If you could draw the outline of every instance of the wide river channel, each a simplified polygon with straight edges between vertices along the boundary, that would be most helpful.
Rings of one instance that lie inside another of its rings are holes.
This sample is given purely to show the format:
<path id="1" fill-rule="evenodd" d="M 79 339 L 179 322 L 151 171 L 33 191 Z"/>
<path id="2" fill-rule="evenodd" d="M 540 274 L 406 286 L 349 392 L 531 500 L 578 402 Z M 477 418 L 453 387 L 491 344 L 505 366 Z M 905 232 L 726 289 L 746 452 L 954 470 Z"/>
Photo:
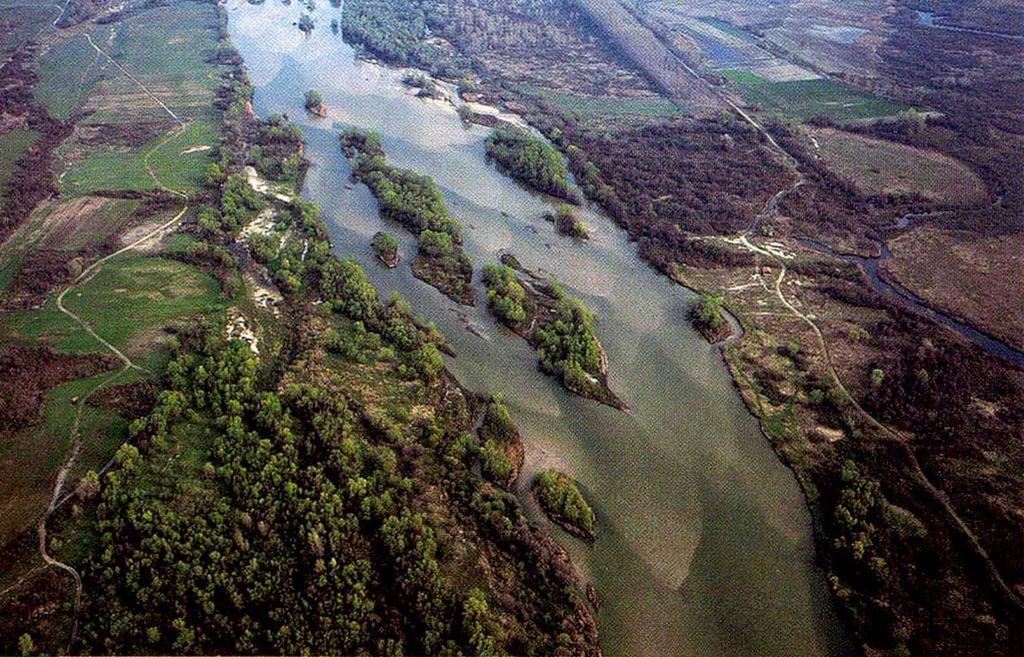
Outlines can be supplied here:
<path id="1" fill-rule="evenodd" d="M 539 468 L 556 467 L 578 480 L 599 517 L 598 540 L 590 547 L 552 526 L 582 574 L 596 585 L 601 602 L 598 618 L 603 650 L 608 654 L 835 655 L 852 652 L 813 552 L 810 518 L 793 475 L 778 460 L 738 396 L 717 351 L 696 335 L 685 320 L 690 293 L 660 276 L 638 259 L 635 246 L 613 222 L 595 211 L 585 215 L 594 238 L 585 244 L 557 236 L 541 216 L 553 206 L 496 171 L 484 158 L 485 127 L 465 128 L 450 104 L 419 99 L 401 85 L 402 72 L 362 61 L 329 25 L 342 11 L 321 0 L 313 13 L 317 28 L 307 37 L 294 26 L 304 7 L 273 0 L 257 5 L 229 0 L 229 31 L 256 88 L 255 107 L 259 114 L 285 113 L 304 130 L 310 165 L 302 197 L 321 206 L 337 253 L 360 261 L 381 294 L 395 289 L 449 338 L 457 354 L 447 365 L 463 384 L 478 392 L 502 392 L 525 439 L 527 459 L 519 493 L 531 518 L 550 527 L 528 495 L 528 481 Z M 571 394 L 538 370 L 535 352 L 522 340 L 497 326 L 486 310 L 479 268 L 510 251 L 528 268 L 549 273 L 596 314 L 596 329 L 610 360 L 610 386 L 632 407 L 629 415 Z M 414 239 L 398 225 L 385 225 L 366 186 L 350 183 L 350 169 L 337 144 L 340 131 L 350 125 L 380 132 L 389 162 L 430 175 L 443 190 L 451 214 L 463 224 L 466 251 L 476 266 L 477 307 L 459 306 L 413 276 L 408 266 L 416 249 Z M 378 265 L 369 244 L 372 234 L 385 228 L 399 239 L 403 261 L 396 270 Z M 314 88 L 323 94 L 330 115 L 320 120 L 303 112 L 303 91 Z"/>

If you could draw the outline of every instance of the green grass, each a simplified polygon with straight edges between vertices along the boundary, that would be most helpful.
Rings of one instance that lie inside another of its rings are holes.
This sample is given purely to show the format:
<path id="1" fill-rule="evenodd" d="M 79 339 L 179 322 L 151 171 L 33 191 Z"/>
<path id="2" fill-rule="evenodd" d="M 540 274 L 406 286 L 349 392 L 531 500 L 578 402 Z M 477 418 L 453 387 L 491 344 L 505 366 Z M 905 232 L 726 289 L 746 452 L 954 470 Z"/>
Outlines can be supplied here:
<path id="1" fill-rule="evenodd" d="M 87 283 L 69 293 L 65 298 L 65 306 L 91 325 L 96 332 L 109 342 L 130 355 L 149 352 L 145 344 L 128 345 L 133 338 L 149 333 L 176 321 L 222 309 L 226 304 L 218 284 L 212 277 L 192 266 L 158 257 L 130 256 L 106 265 Z"/>
<path id="2" fill-rule="evenodd" d="M 228 303 L 214 279 L 194 266 L 163 258 L 143 256 L 122 256 L 122 259 L 109 262 L 88 282 L 74 289 L 64 297 L 65 306 L 84 320 L 101 336 L 146 367 L 159 368 L 167 355 L 158 334 L 161 328 L 197 315 L 210 315 L 222 312 Z M 83 329 L 57 309 L 54 295 L 41 308 L 11 312 L 5 315 L 5 325 L 0 332 L 0 339 L 30 343 L 43 342 L 62 352 L 69 353 L 106 352 L 105 348 Z"/>
<path id="3" fill-rule="evenodd" d="M 723 69 L 718 72 L 724 77 L 732 82 L 751 85 L 768 83 L 767 81 L 752 72 L 733 69 Z"/>
<path id="4" fill-rule="evenodd" d="M 171 133 L 165 133 L 152 140 L 140 150 L 134 152 L 102 146 L 95 149 L 84 159 L 73 166 L 62 180 L 62 191 L 76 195 L 88 194 L 100 190 L 148 190 L 158 188 L 157 184 L 146 170 L 147 156 L 149 165 L 164 187 L 182 191 L 195 191 L 200 187 L 206 167 L 212 162 L 211 150 L 181 154 L 184 150 L 195 145 L 216 146 L 218 142 L 217 127 L 211 120 L 197 120 L 168 140 Z"/>
<path id="5" fill-rule="evenodd" d="M 544 96 L 549 99 L 559 111 L 577 115 L 581 118 L 627 117 L 634 116 L 669 118 L 679 115 L 679 110 L 670 100 L 659 97 L 644 97 L 624 99 L 576 95 L 560 93 L 549 93 Z"/>
<path id="6" fill-rule="evenodd" d="M 802 121 L 818 116 L 826 116 L 837 121 L 846 121 L 895 115 L 908 109 L 908 107 L 879 97 L 863 93 L 829 79 L 816 79 L 779 82 L 751 82 L 741 81 L 737 86 L 747 103 L 760 106 L 768 113 L 786 118 Z"/>
<path id="7" fill-rule="evenodd" d="M 35 101 L 45 107 L 52 116 L 65 121 L 73 112 L 84 104 L 85 100 L 99 81 L 116 73 L 109 61 L 97 53 L 81 35 L 60 42 L 40 56 L 39 79 L 34 89 Z"/>
<path id="8" fill-rule="evenodd" d="M 10 179 L 16 171 L 16 163 L 28 150 L 39 136 L 37 131 L 25 129 L 16 129 L 0 134 L 0 192 L 4 192 Z M 0 207 L 3 207 L 3 199 L 0 197 Z"/>

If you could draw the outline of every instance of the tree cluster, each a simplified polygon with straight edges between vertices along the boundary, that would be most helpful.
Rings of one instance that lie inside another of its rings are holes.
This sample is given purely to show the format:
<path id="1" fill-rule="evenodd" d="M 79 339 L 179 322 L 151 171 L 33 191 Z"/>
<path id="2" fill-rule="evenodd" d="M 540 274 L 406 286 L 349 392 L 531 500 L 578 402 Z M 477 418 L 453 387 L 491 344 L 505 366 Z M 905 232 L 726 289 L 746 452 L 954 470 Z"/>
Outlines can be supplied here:
<path id="1" fill-rule="evenodd" d="M 568 180 L 568 169 L 560 154 L 550 144 L 518 127 L 508 126 L 496 129 L 489 135 L 485 143 L 487 157 L 498 165 L 502 171 L 534 189 L 576 203 L 582 202 L 580 192 Z"/>
<path id="2" fill-rule="evenodd" d="M 533 489 L 544 510 L 554 520 L 571 532 L 587 539 L 593 540 L 596 526 L 595 514 L 571 479 L 563 473 L 553 470 L 547 470 L 538 474 L 534 480 Z"/>

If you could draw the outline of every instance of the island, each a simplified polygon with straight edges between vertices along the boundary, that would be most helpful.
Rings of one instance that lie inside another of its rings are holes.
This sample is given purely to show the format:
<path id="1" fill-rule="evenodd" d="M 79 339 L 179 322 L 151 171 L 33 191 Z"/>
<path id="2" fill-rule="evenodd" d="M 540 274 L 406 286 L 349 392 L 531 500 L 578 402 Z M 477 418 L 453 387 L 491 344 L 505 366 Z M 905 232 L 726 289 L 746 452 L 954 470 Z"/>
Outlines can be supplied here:
<path id="1" fill-rule="evenodd" d="M 564 473 L 554 470 L 541 471 L 535 478 L 531 488 L 544 511 L 551 519 L 570 533 L 588 541 L 593 541 L 595 537 L 596 521 L 594 512 L 579 491 L 575 483 Z"/>
<path id="2" fill-rule="evenodd" d="M 500 396 L 492 396 L 487 405 L 482 423 L 477 433 L 481 441 L 481 473 L 488 479 L 507 489 L 511 489 L 523 466 L 525 453 L 521 436 Z"/>
<path id="3" fill-rule="evenodd" d="M 607 378 L 607 357 L 593 329 L 593 318 L 579 300 L 564 295 L 557 285 L 526 270 L 509 253 L 502 257 L 502 264 L 488 264 L 483 271 L 489 308 L 499 321 L 534 347 L 537 351 L 541 370 L 558 378 L 569 391 L 621 410 L 628 410 L 628 406 L 611 391 Z"/>
<path id="4" fill-rule="evenodd" d="M 398 264 L 400 259 L 397 240 L 390 234 L 385 231 L 379 231 L 373 236 L 371 244 L 379 260 L 389 268 L 395 268 Z"/>
<path id="5" fill-rule="evenodd" d="M 419 251 L 411 264 L 414 275 L 431 285 L 456 302 L 470 306 L 475 305 L 475 297 L 471 284 L 473 270 L 470 258 L 463 252 L 460 225 L 450 217 L 441 192 L 431 178 L 407 169 L 396 168 L 388 164 L 379 136 L 375 133 L 348 128 L 341 136 L 341 147 L 353 165 L 353 177 L 367 185 L 378 200 L 381 214 L 386 219 L 396 221 L 419 238 Z"/>
<path id="6" fill-rule="evenodd" d="M 485 143 L 487 157 L 496 164 L 501 171 L 533 189 L 578 204 L 582 198 L 578 189 L 569 182 L 569 172 L 560 154 L 548 143 L 524 130 L 514 126 L 502 126 L 492 131 Z"/>
<path id="7" fill-rule="evenodd" d="M 305 108 L 309 113 L 324 119 L 327 115 L 326 107 L 322 95 L 318 92 L 314 90 L 307 90 L 304 95 L 304 104 Z"/>

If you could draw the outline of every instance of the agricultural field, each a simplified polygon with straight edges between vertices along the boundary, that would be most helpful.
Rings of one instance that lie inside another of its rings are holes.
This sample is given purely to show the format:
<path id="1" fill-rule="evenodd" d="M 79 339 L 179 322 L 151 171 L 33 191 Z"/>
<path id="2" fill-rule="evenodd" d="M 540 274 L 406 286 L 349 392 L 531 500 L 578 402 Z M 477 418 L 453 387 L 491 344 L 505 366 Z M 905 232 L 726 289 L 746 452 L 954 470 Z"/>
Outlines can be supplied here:
<path id="1" fill-rule="evenodd" d="M 878 139 L 874 139 L 828 128 L 813 128 L 808 131 L 820 148 L 816 151 L 835 172 L 854 181 L 863 191 L 873 194 L 883 194 L 891 192 L 916 193 L 944 204 L 963 206 L 971 206 L 983 203 L 987 200 L 986 188 L 980 177 L 968 167 L 953 158 L 936 152 Z"/>
<path id="2" fill-rule="evenodd" d="M 841 83 L 826 79 L 795 80 L 779 82 L 771 82 L 746 72 L 733 72 L 728 73 L 736 82 L 736 87 L 747 105 L 760 108 L 767 113 L 782 118 L 801 122 L 817 117 L 826 117 L 837 122 L 895 116 L 909 109 L 906 105 L 890 101 L 880 97 L 861 92 Z"/>
<path id="3" fill-rule="evenodd" d="M 1018 232 L 996 236 L 978 236 L 965 231 L 954 231 L 925 225 L 914 228 L 889 242 L 892 256 L 881 265 L 884 272 L 930 305 L 952 314 L 988 333 L 1020 348 L 1024 348 L 1024 296 L 1021 292 L 1021 282 L 1024 278 L 1024 251 L 1020 248 L 1024 240 L 1024 233 Z"/>

